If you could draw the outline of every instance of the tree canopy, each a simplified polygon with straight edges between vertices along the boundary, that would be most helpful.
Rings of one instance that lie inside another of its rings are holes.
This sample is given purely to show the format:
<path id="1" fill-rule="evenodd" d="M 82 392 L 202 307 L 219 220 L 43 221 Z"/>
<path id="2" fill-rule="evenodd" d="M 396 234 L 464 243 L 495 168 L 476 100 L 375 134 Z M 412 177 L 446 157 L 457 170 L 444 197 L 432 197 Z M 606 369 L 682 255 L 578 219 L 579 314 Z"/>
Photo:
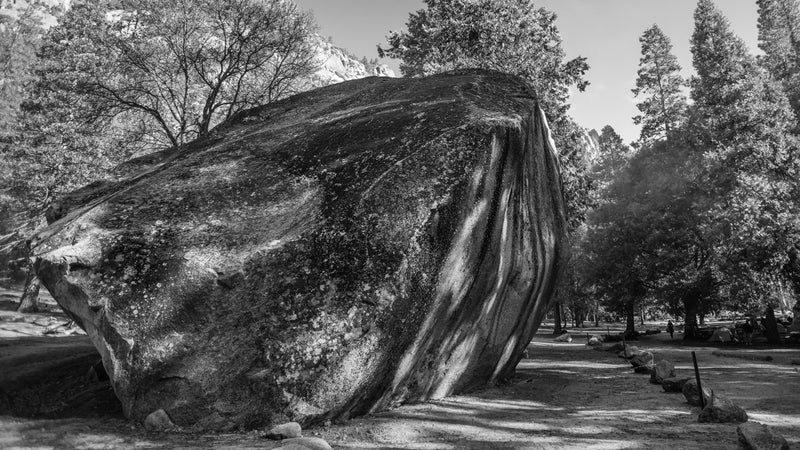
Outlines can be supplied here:
<path id="1" fill-rule="evenodd" d="M 390 33 L 387 38 L 389 47 L 378 47 L 379 55 L 399 58 L 401 72 L 406 76 L 422 76 L 460 68 L 479 68 L 496 70 L 517 75 L 527 80 L 534 88 L 553 127 L 556 143 L 561 153 L 563 182 L 571 229 L 576 229 L 582 221 L 589 206 L 590 182 L 580 137 L 584 131 L 567 116 L 569 88 L 574 86 L 583 91 L 588 84 L 584 77 L 589 68 L 585 58 L 579 57 L 566 61 L 562 40 L 556 25 L 557 15 L 543 8 L 537 8 L 533 0 L 425 0 L 425 8 L 410 14 L 404 31 Z"/>
<path id="2" fill-rule="evenodd" d="M 642 126 L 640 138 L 640 145 L 645 145 L 654 141 L 667 139 L 682 122 L 686 106 L 686 100 L 681 90 L 685 82 L 680 74 L 681 68 L 672 52 L 672 45 L 670 40 L 656 24 L 644 32 L 640 39 L 642 53 L 637 74 L 636 86 L 632 91 L 636 97 L 645 97 L 636 105 L 641 113 L 633 118 L 635 124 Z"/>

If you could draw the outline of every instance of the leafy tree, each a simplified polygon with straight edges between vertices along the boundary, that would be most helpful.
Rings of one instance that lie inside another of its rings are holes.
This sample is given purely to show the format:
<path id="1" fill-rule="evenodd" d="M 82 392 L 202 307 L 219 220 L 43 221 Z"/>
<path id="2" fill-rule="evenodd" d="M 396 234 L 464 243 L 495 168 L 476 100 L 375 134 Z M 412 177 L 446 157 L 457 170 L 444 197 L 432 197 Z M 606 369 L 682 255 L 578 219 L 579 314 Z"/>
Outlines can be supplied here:
<path id="1" fill-rule="evenodd" d="M 55 88 L 79 95 L 90 108 L 76 111 L 86 123 L 127 113 L 149 122 L 163 143 L 177 147 L 208 133 L 213 126 L 244 109 L 268 103 L 292 94 L 303 88 L 300 79 L 315 70 L 310 39 L 314 26 L 311 16 L 298 11 L 293 3 L 276 0 L 181 0 L 174 2 L 145 0 L 123 4 L 124 9 L 110 19 L 107 11 L 91 2 L 78 4 L 71 8 L 50 32 L 42 48 L 42 58 L 49 62 L 49 72 L 42 73 Z"/>
<path id="2" fill-rule="evenodd" d="M 35 53 L 42 33 L 40 11 L 34 5 L 29 5 L 20 11 L 16 17 L 0 14 L 0 138 L 3 142 L 7 142 L 15 132 L 17 114 L 24 95 L 23 89 L 25 84 L 33 78 L 33 68 L 36 58 Z"/>
<path id="3" fill-rule="evenodd" d="M 632 90 L 635 96 L 644 98 L 637 106 L 641 114 L 633 118 L 635 124 L 643 126 L 638 144 L 642 145 L 669 138 L 682 122 L 686 106 L 686 100 L 681 91 L 684 81 L 679 72 L 681 68 L 672 52 L 672 45 L 670 40 L 656 24 L 644 32 L 640 39 L 642 51 L 636 83 L 636 88 Z"/>
<path id="4" fill-rule="evenodd" d="M 0 272 L 3 276 L 14 274 L 19 271 L 9 271 L 9 263 L 19 256 L 15 250 L 24 236 L 21 232 L 25 225 L 25 216 L 19 212 L 23 205 L 13 188 L 14 181 L 18 174 L 18 168 L 12 154 L 19 141 L 18 119 L 25 86 L 33 79 L 36 60 L 36 52 L 43 30 L 41 23 L 43 8 L 35 2 L 30 2 L 13 16 L 0 14 Z"/>
<path id="5" fill-rule="evenodd" d="M 426 8 L 410 14 L 405 31 L 389 33 L 387 48 L 378 47 L 378 55 L 402 59 L 400 70 L 404 76 L 422 76 L 460 68 L 479 68 L 496 70 L 517 75 L 527 80 L 535 89 L 552 125 L 557 146 L 561 152 L 562 174 L 571 230 L 575 230 L 583 221 L 589 205 L 590 184 L 580 138 L 582 131 L 567 115 L 569 88 L 576 85 L 581 91 L 589 84 L 583 77 L 588 68 L 585 58 L 581 57 L 566 61 L 557 27 L 555 14 L 543 8 L 536 8 L 533 0 L 425 0 Z"/>
<path id="6" fill-rule="evenodd" d="M 314 26 L 310 15 L 299 12 L 293 4 L 279 0 L 183 0 L 176 2 L 147 1 L 123 2 L 113 13 L 99 2 L 80 2 L 65 12 L 43 38 L 34 79 L 28 85 L 15 144 L 7 149 L 4 160 L 11 166 L 10 190 L 26 212 L 30 230 L 42 223 L 43 213 L 58 194 L 108 176 L 109 168 L 136 153 L 148 152 L 165 146 L 178 147 L 209 132 L 213 126 L 243 109 L 271 102 L 307 87 L 301 78 L 315 68 L 309 38 Z M 20 307 L 35 307 L 36 275 L 31 272 Z"/>

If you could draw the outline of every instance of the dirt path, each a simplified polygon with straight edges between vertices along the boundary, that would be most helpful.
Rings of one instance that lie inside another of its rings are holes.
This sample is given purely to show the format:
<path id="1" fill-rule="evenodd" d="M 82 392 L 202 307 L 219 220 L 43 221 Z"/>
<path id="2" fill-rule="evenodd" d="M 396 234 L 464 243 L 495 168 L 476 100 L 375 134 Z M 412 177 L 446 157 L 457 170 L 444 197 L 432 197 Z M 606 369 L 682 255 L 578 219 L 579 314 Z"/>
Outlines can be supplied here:
<path id="1" fill-rule="evenodd" d="M 629 364 L 610 353 L 588 349 L 580 338 L 571 344 L 555 343 L 546 331 L 529 346 L 530 358 L 522 361 L 513 384 L 424 404 L 404 406 L 391 411 L 322 428 L 306 430 L 304 434 L 324 438 L 336 448 L 429 449 L 607 449 L 630 448 L 678 449 L 688 448 L 719 449 L 737 448 L 736 425 L 697 424 L 698 409 L 688 405 L 681 394 L 666 394 L 646 376 L 633 374 Z M 42 337 L 41 333 L 50 317 L 61 318 L 56 311 L 21 319 L 0 303 L 0 448 L 274 448 L 279 444 L 259 438 L 263 431 L 211 435 L 149 433 L 138 424 L 125 421 L 108 383 L 87 378 L 87 369 L 99 358 L 85 336 Z M 691 376 L 691 350 L 696 350 L 707 385 L 745 407 L 752 420 L 768 424 L 788 439 L 793 448 L 800 449 L 800 367 L 790 363 L 800 358 L 799 348 L 688 347 L 663 335 L 655 335 L 634 344 L 675 362 L 680 376 Z M 769 355 L 773 361 L 760 361 Z"/>
<path id="2" fill-rule="evenodd" d="M 326 431 L 322 436 L 343 448 L 405 448 L 414 449 L 445 448 L 605 449 L 634 448 L 674 449 L 681 448 L 724 449 L 737 448 L 736 425 L 699 424 L 696 419 L 700 409 L 689 406 L 681 394 L 666 394 L 659 386 L 650 384 L 648 376 L 634 374 L 629 364 L 611 354 L 588 349 L 582 344 L 555 344 L 549 336 L 536 338 L 529 349 L 532 358 L 523 361 L 518 368 L 517 380 L 513 385 L 417 406 L 408 406 L 370 418 L 354 420 Z M 664 357 L 675 362 L 679 376 L 691 376 L 691 350 L 697 350 L 704 379 L 716 392 L 732 399 L 746 409 L 752 420 L 772 426 L 787 438 L 794 448 L 800 448 L 800 377 L 797 367 L 776 363 L 756 363 L 742 359 L 712 356 L 715 347 L 677 348 L 655 340 L 640 342 L 639 346 L 655 352 L 657 361 Z M 782 353 L 775 350 L 755 350 L 762 353 Z"/>

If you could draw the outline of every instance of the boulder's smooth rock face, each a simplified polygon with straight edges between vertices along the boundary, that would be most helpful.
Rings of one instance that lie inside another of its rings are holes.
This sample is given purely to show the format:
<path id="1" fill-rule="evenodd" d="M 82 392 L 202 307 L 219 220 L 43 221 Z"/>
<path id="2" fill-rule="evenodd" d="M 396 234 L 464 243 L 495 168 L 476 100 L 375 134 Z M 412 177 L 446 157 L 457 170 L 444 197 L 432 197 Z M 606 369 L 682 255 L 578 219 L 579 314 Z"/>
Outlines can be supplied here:
<path id="1" fill-rule="evenodd" d="M 698 421 L 702 423 L 742 423 L 748 421 L 748 416 L 745 410 L 728 399 L 712 393 L 710 400 L 698 416 Z"/>
<path id="2" fill-rule="evenodd" d="M 787 440 L 782 436 L 776 433 L 766 425 L 755 422 L 748 422 L 737 426 L 737 433 L 740 442 L 745 449 L 750 450 L 789 450 L 789 445 Z"/>
<path id="3" fill-rule="evenodd" d="M 195 143 L 115 185 L 95 189 L 87 201 L 72 200 L 36 241 L 38 274 L 61 306 L 84 328 L 97 347 L 127 416 L 139 420 L 162 408 L 177 425 L 213 429 L 345 418 L 402 403 L 441 397 L 509 378 L 548 308 L 564 252 L 565 217 L 557 158 L 545 118 L 528 86 L 517 78 L 493 72 L 456 72 L 423 79 L 368 78 L 319 89 L 241 115 Z"/>

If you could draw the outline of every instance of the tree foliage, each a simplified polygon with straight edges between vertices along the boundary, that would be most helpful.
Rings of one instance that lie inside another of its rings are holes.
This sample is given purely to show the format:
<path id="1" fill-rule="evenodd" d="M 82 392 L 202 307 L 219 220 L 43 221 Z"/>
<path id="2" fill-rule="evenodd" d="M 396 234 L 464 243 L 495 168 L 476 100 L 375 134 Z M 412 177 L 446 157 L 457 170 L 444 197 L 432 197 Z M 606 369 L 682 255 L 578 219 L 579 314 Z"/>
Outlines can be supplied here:
<path id="1" fill-rule="evenodd" d="M 276 0 L 182 0 L 174 2 L 145 0 L 125 3 L 123 11 L 112 14 L 92 3 L 79 4 L 70 9 L 50 32 L 42 48 L 42 58 L 48 62 L 47 82 L 55 89 L 74 92 L 91 106 L 81 114 L 90 114 L 84 120 L 89 121 L 130 113 L 151 123 L 164 143 L 176 147 L 204 135 L 215 125 L 241 110 L 270 102 L 297 92 L 299 79 L 309 74 L 315 68 L 309 38 L 314 29 L 312 18 L 308 14 L 299 12 L 293 3 Z"/>
<path id="2" fill-rule="evenodd" d="M 589 84 L 583 77 L 588 69 L 587 59 L 580 57 L 566 61 L 556 23 L 556 15 L 543 8 L 537 8 L 532 0 L 425 0 L 425 8 L 409 15 L 407 30 L 388 34 L 388 48 L 378 48 L 379 55 L 402 59 L 400 69 L 404 76 L 422 76 L 459 68 L 479 68 L 496 70 L 517 75 L 527 80 L 534 87 L 553 128 L 557 146 L 561 152 L 562 172 L 571 230 L 576 229 L 583 220 L 589 205 L 589 192 L 591 188 L 581 141 L 582 130 L 567 116 L 569 88 L 574 85 L 581 91 Z"/>
<path id="3" fill-rule="evenodd" d="M 406 76 L 422 76 L 460 68 L 484 68 L 515 74 L 531 82 L 550 114 L 555 115 L 557 110 L 565 111 L 569 87 L 575 85 L 582 90 L 589 84 L 583 77 L 589 67 L 582 56 L 565 62 L 555 14 L 543 8 L 537 8 L 532 0 L 425 0 L 426 8 L 410 14 L 406 31 L 390 33 L 387 38 L 389 46 L 385 49 L 379 48 L 379 54 L 401 59 L 401 72 Z"/>
<path id="4" fill-rule="evenodd" d="M 631 148 L 625 144 L 621 136 L 609 124 L 602 128 L 599 138 L 599 157 L 593 168 L 593 178 L 598 191 L 605 189 L 617 176 L 624 167 L 628 159 L 631 155 Z"/>
<path id="5" fill-rule="evenodd" d="M 764 55 L 759 59 L 761 63 L 773 77 L 782 84 L 791 103 L 796 116 L 800 119 L 800 9 L 796 0 L 758 0 L 758 29 L 759 47 L 764 51 Z"/>
<path id="6" fill-rule="evenodd" d="M 744 311 L 768 305 L 797 258 L 793 252 L 800 228 L 798 210 L 800 162 L 797 139 L 793 134 L 796 123 L 784 90 L 758 63 L 711 0 L 699 0 L 695 14 L 695 28 L 692 38 L 693 65 L 697 74 L 691 81 L 692 104 L 687 107 L 687 120 L 657 139 L 646 140 L 602 192 L 604 198 L 590 215 L 588 240 L 589 278 L 609 308 L 630 310 L 633 303 L 654 299 L 669 312 L 685 315 L 687 337 L 691 337 L 703 315 L 723 308 Z M 642 110 L 645 117 L 657 122 L 660 112 L 658 108 Z M 616 142 L 608 131 L 606 141 Z"/>
<path id="7" fill-rule="evenodd" d="M 660 140 L 665 140 L 676 130 L 683 120 L 686 104 L 686 100 L 681 90 L 685 82 L 680 74 L 681 68 L 672 52 L 672 45 L 670 40 L 656 24 L 644 32 L 640 39 L 642 56 L 639 63 L 638 76 L 636 82 L 636 87 L 632 91 L 636 97 L 644 97 L 636 106 L 641 113 L 633 118 L 635 124 L 642 126 L 639 145 L 645 145 Z"/>
<path id="8" fill-rule="evenodd" d="M 771 284 L 787 261 L 786 249 L 798 239 L 797 221 L 798 175 L 798 142 L 791 132 L 795 125 L 788 101 L 781 87 L 772 81 L 747 50 L 743 41 L 731 32 L 727 21 L 710 0 L 700 0 L 695 16 L 696 27 L 692 43 L 695 68 L 698 75 L 692 82 L 691 136 L 695 147 L 704 152 L 705 175 L 703 179 L 708 197 L 712 199 L 706 218 L 712 235 L 716 236 L 720 270 L 725 274 L 729 298 L 746 301 L 748 297 L 764 298 L 769 293 Z"/>

